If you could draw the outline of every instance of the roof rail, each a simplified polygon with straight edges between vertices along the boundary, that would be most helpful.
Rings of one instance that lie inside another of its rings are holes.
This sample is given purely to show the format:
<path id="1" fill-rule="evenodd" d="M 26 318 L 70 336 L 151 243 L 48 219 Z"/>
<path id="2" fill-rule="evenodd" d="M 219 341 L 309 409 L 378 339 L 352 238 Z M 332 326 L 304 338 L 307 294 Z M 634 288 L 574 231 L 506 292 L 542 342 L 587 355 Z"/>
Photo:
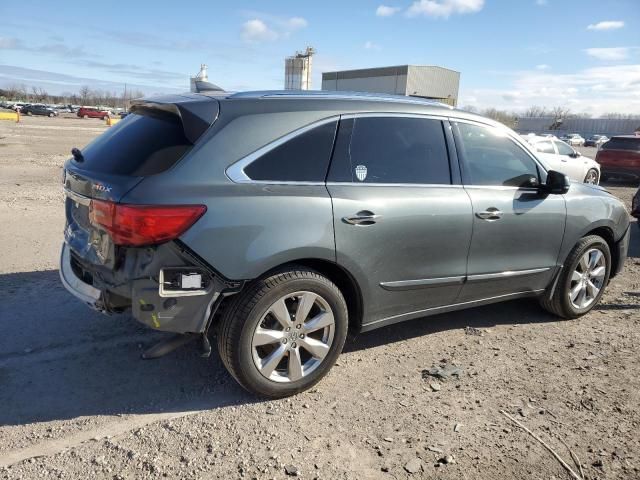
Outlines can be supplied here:
<path id="1" fill-rule="evenodd" d="M 453 109 L 453 107 L 438 101 L 424 98 L 389 94 L 362 92 L 332 91 L 322 91 L 318 90 L 312 91 L 277 91 L 257 91 L 241 92 L 232 94 L 227 98 L 261 98 L 272 99 L 276 98 L 281 99 L 318 99 L 335 100 L 339 99 L 390 102 L 428 105 Z"/>

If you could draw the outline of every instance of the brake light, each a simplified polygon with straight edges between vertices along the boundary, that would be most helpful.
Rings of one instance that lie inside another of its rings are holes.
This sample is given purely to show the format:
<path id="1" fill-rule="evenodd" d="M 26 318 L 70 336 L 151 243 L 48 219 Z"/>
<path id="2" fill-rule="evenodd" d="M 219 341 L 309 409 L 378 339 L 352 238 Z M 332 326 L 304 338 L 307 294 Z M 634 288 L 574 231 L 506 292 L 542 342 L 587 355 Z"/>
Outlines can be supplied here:
<path id="1" fill-rule="evenodd" d="M 128 205 L 99 200 L 91 200 L 89 217 L 92 224 L 107 231 L 116 245 L 129 246 L 143 246 L 163 243 L 177 238 L 192 226 L 206 211 L 206 205 L 166 206 Z"/>

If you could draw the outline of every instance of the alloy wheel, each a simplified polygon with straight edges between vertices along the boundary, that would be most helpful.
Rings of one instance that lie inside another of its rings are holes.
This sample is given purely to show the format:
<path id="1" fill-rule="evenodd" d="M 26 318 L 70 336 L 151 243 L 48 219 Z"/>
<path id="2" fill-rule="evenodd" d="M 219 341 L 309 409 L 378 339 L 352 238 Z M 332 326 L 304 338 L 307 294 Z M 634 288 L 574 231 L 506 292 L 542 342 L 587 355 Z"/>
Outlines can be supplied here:
<path id="1" fill-rule="evenodd" d="M 603 288 L 606 271 L 606 258 L 602 251 L 593 247 L 583 254 L 574 271 L 571 276 L 569 292 L 569 299 L 573 307 L 580 310 L 587 308 L 596 300 L 601 289 Z"/>
<path id="2" fill-rule="evenodd" d="M 597 184 L 598 180 L 598 175 L 596 171 L 592 169 L 593 170 L 589 170 L 585 179 L 585 183 L 590 184 Z"/>
<path id="3" fill-rule="evenodd" d="M 252 337 L 252 355 L 255 366 L 262 375 L 270 380 L 283 383 L 297 381 L 307 376 L 319 367 L 329 352 L 333 341 L 335 330 L 335 319 L 331 308 L 326 300 L 318 294 L 308 291 L 299 291 L 280 298 L 269 307 L 258 323 Z"/>

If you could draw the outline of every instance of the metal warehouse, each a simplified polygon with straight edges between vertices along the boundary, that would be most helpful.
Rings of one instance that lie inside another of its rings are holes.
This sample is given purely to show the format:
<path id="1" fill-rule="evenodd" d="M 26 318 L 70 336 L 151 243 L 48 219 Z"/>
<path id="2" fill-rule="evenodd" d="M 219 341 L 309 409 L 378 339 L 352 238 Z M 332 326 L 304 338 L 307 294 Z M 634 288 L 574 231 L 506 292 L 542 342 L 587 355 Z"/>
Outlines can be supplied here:
<path id="1" fill-rule="evenodd" d="M 396 66 L 350 70 L 322 73 L 322 90 L 347 91 L 354 91 L 395 94 L 420 97 L 437 100 L 453 106 L 457 106 L 459 88 L 460 72 L 437 66 L 403 65 Z"/>

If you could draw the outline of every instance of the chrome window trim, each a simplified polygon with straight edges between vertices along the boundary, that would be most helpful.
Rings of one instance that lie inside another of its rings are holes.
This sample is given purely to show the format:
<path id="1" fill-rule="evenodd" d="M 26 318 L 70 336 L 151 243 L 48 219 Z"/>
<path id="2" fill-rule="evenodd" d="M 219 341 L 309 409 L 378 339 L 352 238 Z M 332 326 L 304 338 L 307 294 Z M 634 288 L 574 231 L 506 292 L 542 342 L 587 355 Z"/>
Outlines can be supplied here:
<path id="1" fill-rule="evenodd" d="M 270 142 L 230 165 L 225 171 L 226 176 L 234 183 L 245 184 L 268 184 L 272 185 L 276 184 L 285 185 L 325 185 L 325 182 L 296 181 L 260 180 L 254 180 L 247 176 L 244 170 L 249 164 L 290 140 L 319 126 L 336 121 L 340 119 L 340 115 L 334 115 L 309 124 L 293 131 Z"/>
<path id="2" fill-rule="evenodd" d="M 341 115 L 341 119 L 374 118 L 383 118 L 392 117 L 425 119 L 443 121 L 447 120 L 447 115 L 439 115 L 431 113 L 426 114 L 411 112 L 413 113 L 395 112 L 359 112 L 357 113 L 347 113 Z"/>
<path id="3" fill-rule="evenodd" d="M 452 184 L 427 184 L 405 183 L 377 183 L 355 182 L 327 182 L 326 185 L 329 186 L 348 186 L 371 187 L 403 187 L 432 188 L 464 188 L 464 185 Z"/>

